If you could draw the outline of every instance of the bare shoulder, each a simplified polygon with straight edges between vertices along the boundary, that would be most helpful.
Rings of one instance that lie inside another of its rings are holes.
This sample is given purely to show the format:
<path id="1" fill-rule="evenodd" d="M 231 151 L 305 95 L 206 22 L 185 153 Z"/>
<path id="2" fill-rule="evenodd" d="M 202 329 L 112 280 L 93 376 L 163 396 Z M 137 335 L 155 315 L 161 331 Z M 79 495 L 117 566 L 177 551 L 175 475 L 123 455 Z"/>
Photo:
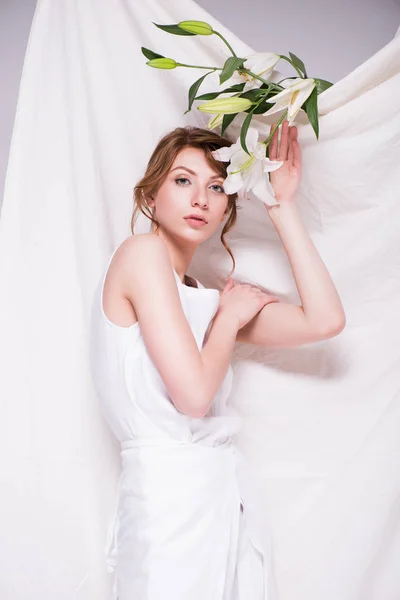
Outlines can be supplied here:
<path id="1" fill-rule="evenodd" d="M 139 299 L 139 295 L 149 297 L 154 293 L 158 294 L 165 285 L 172 288 L 176 285 L 171 261 L 167 247 L 161 238 L 156 235 L 151 234 L 136 234 L 125 240 L 118 249 L 115 255 L 116 261 L 115 267 L 119 272 L 119 277 L 124 295 L 133 303 L 134 298 Z"/>
<path id="2" fill-rule="evenodd" d="M 132 268 L 143 267 L 151 262 L 155 258 L 160 256 L 169 257 L 165 243 L 157 236 L 150 233 L 144 233 L 142 234 L 134 234 L 123 241 L 116 251 L 110 266 L 110 272 L 118 273 L 118 277 L 122 278 L 131 276 L 132 272 Z"/>
<path id="3" fill-rule="evenodd" d="M 147 266 L 154 263 L 157 257 L 162 257 L 165 261 L 169 260 L 168 252 L 163 241 L 153 234 L 135 234 L 123 241 L 114 254 L 105 278 L 102 299 L 103 309 L 108 319 L 115 324 L 121 326 L 130 326 L 138 321 L 137 316 L 132 300 L 131 290 L 137 275 L 148 272 Z"/>
<path id="4" fill-rule="evenodd" d="M 128 260 L 132 257 L 135 257 L 143 252 L 157 253 L 167 251 L 166 246 L 160 237 L 151 233 L 144 233 L 140 234 L 136 234 L 132 235 L 122 242 L 114 256 L 121 261 L 124 260 Z"/>

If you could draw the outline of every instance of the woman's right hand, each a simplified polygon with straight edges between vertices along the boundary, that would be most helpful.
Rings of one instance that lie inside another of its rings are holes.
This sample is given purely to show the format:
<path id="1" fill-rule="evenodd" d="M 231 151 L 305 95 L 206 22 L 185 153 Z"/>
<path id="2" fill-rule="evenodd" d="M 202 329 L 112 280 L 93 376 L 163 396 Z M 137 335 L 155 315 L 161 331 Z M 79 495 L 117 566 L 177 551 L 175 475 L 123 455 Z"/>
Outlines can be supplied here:
<path id="1" fill-rule="evenodd" d="M 262 310 L 265 305 L 275 302 L 280 302 L 277 297 L 264 291 L 257 287 L 250 284 L 241 284 L 235 285 L 232 279 L 229 278 L 222 292 L 221 291 L 218 313 L 228 315 L 238 322 L 238 329 L 244 327 L 256 314 Z"/>

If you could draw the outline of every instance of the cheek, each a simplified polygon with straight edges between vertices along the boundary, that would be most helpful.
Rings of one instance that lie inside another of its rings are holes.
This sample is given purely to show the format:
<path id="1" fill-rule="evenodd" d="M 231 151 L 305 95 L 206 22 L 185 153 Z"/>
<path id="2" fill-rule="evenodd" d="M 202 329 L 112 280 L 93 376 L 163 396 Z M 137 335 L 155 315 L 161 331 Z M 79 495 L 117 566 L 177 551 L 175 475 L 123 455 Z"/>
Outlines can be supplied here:
<path id="1" fill-rule="evenodd" d="M 155 203 L 158 211 L 160 212 L 168 208 L 172 201 L 174 197 L 173 192 L 174 191 L 172 187 L 169 183 L 165 182 L 159 189 L 155 197 Z"/>
<path id="2" fill-rule="evenodd" d="M 226 217 L 230 214 L 231 210 L 231 205 L 229 204 L 229 200 L 227 199 L 225 203 L 225 208 L 223 212 L 224 216 Z"/>

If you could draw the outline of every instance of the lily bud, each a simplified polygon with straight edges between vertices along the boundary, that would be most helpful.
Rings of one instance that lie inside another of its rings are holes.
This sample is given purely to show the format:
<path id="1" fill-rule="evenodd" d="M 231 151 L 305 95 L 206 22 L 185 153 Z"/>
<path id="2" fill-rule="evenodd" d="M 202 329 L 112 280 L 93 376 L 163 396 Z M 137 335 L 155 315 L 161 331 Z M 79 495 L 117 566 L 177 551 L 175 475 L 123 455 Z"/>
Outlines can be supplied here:
<path id="1" fill-rule="evenodd" d="M 178 23 L 178 27 L 190 33 L 198 35 L 213 35 L 214 31 L 211 26 L 207 23 L 203 21 L 188 20 Z"/>
<path id="2" fill-rule="evenodd" d="M 248 110 L 253 104 L 250 100 L 246 98 L 234 97 L 230 97 L 226 98 L 222 98 L 209 101 L 198 106 L 198 110 L 202 112 L 214 114 L 233 114 L 244 111 Z"/>
<path id="3" fill-rule="evenodd" d="M 148 60 L 146 64 L 152 67 L 162 69 L 173 69 L 177 67 L 177 64 L 175 60 L 170 58 L 154 58 L 156 59 Z"/>
<path id="4" fill-rule="evenodd" d="M 217 114 L 208 121 L 207 125 L 207 129 L 212 130 L 222 125 L 223 120 L 224 116 L 223 114 Z"/>

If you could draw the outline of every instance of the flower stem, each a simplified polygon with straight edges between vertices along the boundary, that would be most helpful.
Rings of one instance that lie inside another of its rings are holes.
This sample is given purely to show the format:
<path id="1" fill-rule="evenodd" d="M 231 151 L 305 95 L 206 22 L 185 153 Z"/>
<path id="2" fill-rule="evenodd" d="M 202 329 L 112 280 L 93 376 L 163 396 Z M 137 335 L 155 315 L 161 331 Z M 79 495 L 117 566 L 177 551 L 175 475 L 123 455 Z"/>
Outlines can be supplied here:
<path id="1" fill-rule="evenodd" d="M 268 137 L 263 143 L 264 143 L 267 148 L 275 132 L 279 127 L 287 115 L 288 111 L 288 109 L 286 109 L 280 118 L 275 126 L 270 133 Z"/>
<path id="2" fill-rule="evenodd" d="M 293 61 L 289 59 L 289 58 L 284 55 L 280 55 L 280 58 L 285 60 L 290 63 L 297 72 L 298 73 L 300 77 L 304 79 L 304 75 L 293 62 Z"/>
<path id="3" fill-rule="evenodd" d="M 278 86 L 280 85 L 270 82 L 266 80 L 260 76 L 254 73 L 248 69 L 241 67 L 242 68 L 238 69 L 240 75 L 240 72 L 243 72 L 269 86 L 269 88 L 277 89 L 281 92 L 283 90 L 282 86 Z"/>
<path id="4" fill-rule="evenodd" d="M 211 70 L 215 71 L 217 70 L 221 70 L 222 72 L 222 68 L 216 67 L 204 66 L 192 65 L 176 62 L 177 66 L 185 67 L 190 68 L 197 68 Z"/>
<path id="5" fill-rule="evenodd" d="M 228 48 L 234 57 L 238 57 L 237 56 L 233 49 L 223 35 L 217 31 L 214 30 L 214 34 L 215 34 L 222 39 L 222 40 Z"/>

